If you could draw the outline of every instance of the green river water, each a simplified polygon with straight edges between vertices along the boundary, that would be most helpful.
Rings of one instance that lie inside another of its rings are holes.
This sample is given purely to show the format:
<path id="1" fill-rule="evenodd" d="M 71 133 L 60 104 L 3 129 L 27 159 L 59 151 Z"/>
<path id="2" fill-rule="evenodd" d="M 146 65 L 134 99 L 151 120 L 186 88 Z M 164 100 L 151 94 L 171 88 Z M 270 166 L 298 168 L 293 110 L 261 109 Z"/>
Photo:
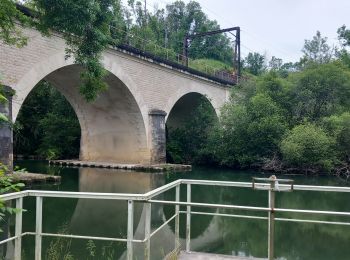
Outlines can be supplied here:
<path id="1" fill-rule="evenodd" d="M 268 176 L 258 172 L 248 172 L 218 169 L 194 168 L 192 172 L 174 173 L 150 173 L 91 168 L 66 168 L 51 166 L 41 161 L 17 161 L 17 165 L 31 172 L 48 173 L 62 176 L 62 183 L 58 185 L 50 185 L 26 187 L 32 189 L 41 189 L 62 191 L 137 193 L 144 193 L 180 178 L 234 181 L 251 181 L 252 177 Z M 67 199 L 45 198 L 43 206 L 43 232 L 52 233 L 56 232 L 79 235 L 126 238 L 127 202 L 78 199 Z M 196 251 L 262 258 L 267 256 L 267 221 L 257 220 L 193 215 L 191 230 L 191 250 Z M 281 222 L 276 222 L 275 249 L 276 259 L 285 260 L 313 259 L 317 260 L 350 259 L 350 226 Z M 61 239 L 44 237 L 43 242 L 43 259 L 126 259 L 126 244 L 121 242 L 106 242 L 75 239 Z M 350 194 L 301 191 L 277 192 L 276 197 L 276 206 L 286 208 L 343 211 L 350 211 Z M 268 195 L 266 191 L 259 191 L 248 188 L 223 188 L 192 185 L 192 201 L 197 202 L 257 206 L 265 207 L 268 203 Z M 173 221 L 153 237 L 151 243 L 152 259 L 162 259 L 174 247 L 174 226 Z M 334 177 L 283 176 L 295 179 L 295 184 L 349 186 L 350 184 Z M 152 228 L 156 229 L 174 214 L 174 206 L 152 205 Z M 24 202 L 23 231 L 35 231 L 35 198 L 26 198 Z M 134 234 L 136 239 L 143 239 L 144 229 L 144 222 L 143 204 L 135 203 Z M 23 240 L 23 259 L 34 259 L 34 237 L 26 236 Z M 304 216 L 296 214 L 292 217 L 338 221 L 350 221 L 347 217 Z M 0 249 L 4 259 L 11 259 L 13 243 L 8 243 Z M 14 223 L 13 218 L 8 219 L 4 228 L 3 236 L 13 233 Z M 143 244 L 134 244 L 135 259 L 143 259 Z M 185 215 L 180 218 L 180 233 L 182 246 L 184 245 L 185 229 Z M 160 199 L 173 200 L 175 196 L 174 191 L 170 191 L 159 197 Z M 184 186 L 181 190 L 181 200 L 186 201 L 186 191 Z M 216 212 L 216 209 L 197 209 L 197 211 Z M 230 213 L 234 211 L 222 210 L 219 213 Z M 291 215 L 281 215 L 277 216 L 291 217 Z M 247 213 L 235 211 L 234 213 Z"/>

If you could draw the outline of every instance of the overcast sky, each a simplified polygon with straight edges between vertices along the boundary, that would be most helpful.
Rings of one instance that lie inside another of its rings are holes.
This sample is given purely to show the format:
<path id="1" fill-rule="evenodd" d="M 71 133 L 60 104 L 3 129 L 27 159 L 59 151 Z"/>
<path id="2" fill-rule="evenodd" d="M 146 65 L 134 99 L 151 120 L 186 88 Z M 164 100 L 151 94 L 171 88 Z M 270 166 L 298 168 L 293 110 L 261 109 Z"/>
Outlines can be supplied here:
<path id="1" fill-rule="evenodd" d="M 337 43 L 337 29 L 344 24 L 350 27 L 350 0 L 197 0 L 202 6 L 203 10 L 210 18 L 218 21 L 222 28 L 236 26 L 240 26 L 242 31 L 242 54 L 245 56 L 248 52 L 255 51 L 265 54 L 269 57 L 274 56 L 282 58 L 285 62 L 290 61 L 297 61 L 302 55 L 301 50 L 305 39 L 311 39 L 315 34 L 318 29 L 323 36 L 327 36 L 331 44 Z M 148 9 L 152 9 L 155 3 L 160 7 L 164 7 L 166 3 L 174 2 L 169 0 L 147 0 Z M 184 0 L 184 2 L 189 2 L 189 0 Z"/>

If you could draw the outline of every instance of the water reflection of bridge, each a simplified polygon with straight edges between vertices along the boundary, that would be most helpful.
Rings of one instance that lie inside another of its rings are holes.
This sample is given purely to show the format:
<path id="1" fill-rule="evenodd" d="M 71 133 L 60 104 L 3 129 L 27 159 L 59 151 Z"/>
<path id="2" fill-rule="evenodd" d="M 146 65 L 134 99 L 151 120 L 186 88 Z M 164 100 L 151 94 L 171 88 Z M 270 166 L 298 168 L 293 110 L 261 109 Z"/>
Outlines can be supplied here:
<path id="1" fill-rule="evenodd" d="M 126 202 L 122 201 L 95 200 L 79 199 L 76 205 L 72 219 L 70 224 L 72 233 L 81 235 L 115 237 L 119 237 L 126 236 L 127 216 L 127 206 Z M 79 192 L 85 192 L 126 193 L 144 193 L 166 184 L 166 176 L 162 173 L 151 173 L 124 171 L 117 172 L 105 169 L 97 169 L 81 168 L 79 179 Z M 197 231 L 195 236 L 191 240 L 191 249 L 200 251 L 212 244 L 218 243 L 222 238 L 218 223 L 218 217 L 211 217 L 207 224 L 201 227 L 201 231 Z M 173 250 L 175 241 L 174 227 L 170 224 L 162 228 L 151 240 L 151 245 L 152 259 L 162 259 L 164 255 Z M 143 239 L 144 237 L 146 211 L 143 203 L 136 203 L 134 209 L 134 239 Z M 155 229 L 167 220 L 167 216 L 166 211 L 172 210 L 170 208 L 155 204 L 152 207 L 152 225 Z M 143 259 L 144 249 L 143 243 L 134 243 L 134 255 L 135 259 Z M 181 245 L 185 245 L 185 240 L 182 236 L 180 240 Z M 121 255 L 120 259 L 126 259 L 126 251 Z M 172 194 L 160 195 L 163 196 L 171 196 Z"/>
<path id="2" fill-rule="evenodd" d="M 190 208 L 186 213 L 187 219 L 191 215 L 191 239 L 186 231 L 187 242 L 191 241 L 192 245 L 190 249 L 203 252 L 216 252 L 230 255 L 264 257 L 267 251 L 267 213 L 275 212 L 279 215 L 275 220 L 279 223 L 275 233 L 276 252 L 280 259 L 346 259 L 350 252 L 348 245 L 350 234 L 346 229 L 350 227 L 350 222 L 345 220 L 350 217 L 348 199 L 350 187 L 294 185 L 295 192 L 283 193 L 276 193 L 278 206 L 274 208 L 266 207 L 267 194 L 266 190 L 252 190 L 252 182 L 212 181 L 181 179 L 173 181 L 178 176 L 158 175 L 145 173 L 121 172 L 88 169 L 80 171 L 79 186 L 80 191 L 96 191 L 94 192 L 73 192 L 29 190 L 0 196 L 3 201 L 16 201 L 17 208 L 22 208 L 21 201 L 25 198 L 25 207 L 28 211 L 24 214 L 26 221 L 22 222 L 22 212 L 16 214 L 15 234 L 10 226 L 2 228 L 8 237 L 0 241 L 4 246 L 1 254 L 6 259 L 21 259 L 21 248 L 25 250 L 26 256 L 34 255 L 34 247 L 36 259 L 47 252 L 48 244 L 46 239 L 51 236 L 56 241 L 60 237 L 71 238 L 72 246 L 69 251 L 78 259 L 87 259 L 86 239 L 110 241 L 112 237 L 120 242 L 113 244 L 113 250 L 118 253 L 111 259 L 122 259 L 126 257 L 125 246 L 127 244 L 128 259 L 143 259 L 143 252 L 149 253 L 148 249 L 152 247 L 152 259 L 160 259 L 175 246 L 174 239 L 177 235 L 172 224 L 167 225 L 174 216 L 174 205 L 182 205 L 175 213 L 176 226 L 184 227 L 185 221 L 177 218 L 185 206 Z M 145 222 L 148 226 L 152 223 L 153 229 L 160 226 L 164 227 L 161 231 L 153 236 L 151 245 L 144 251 L 142 242 L 148 245 L 150 231 L 144 236 Z M 69 225 L 68 233 L 63 233 L 57 226 L 68 221 Z M 119 202 L 128 200 L 128 226 L 126 222 L 126 214 L 119 211 L 127 208 L 125 203 Z M 205 212 L 205 216 L 198 216 L 207 207 L 214 209 L 221 208 L 219 215 L 215 210 Z M 130 194 L 129 192 L 144 192 L 165 183 L 162 187 L 143 194 Z M 128 194 L 102 193 L 100 192 L 112 191 L 128 192 Z M 258 211 L 252 217 L 242 210 Z M 174 188 L 178 196 L 180 190 L 180 200 L 174 201 Z M 180 243 L 184 245 L 183 234 L 180 230 Z M 153 207 L 152 220 L 150 217 L 149 204 Z M 28 220 L 34 220 L 35 227 L 27 224 Z M 10 255 L 13 249 L 14 245 L 17 258 Z M 27 239 L 35 235 L 35 242 Z M 70 190 L 77 190 L 77 187 L 66 187 Z M 98 242 L 97 247 L 101 249 L 103 245 Z M 186 192 L 191 200 L 187 203 Z M 268 184 L 259 184 L 262 189 Z M 287 188 L 283 183 L 278 187 Z M 212 215 L 221 216 L 220 220 Z M 134 229 L 130 220 L 134 220 Z M 32 207 L 27 203 L 32 201 Z M 327 240 L 327 247 L 323 246 Z M 187 176 L 182 174 L 183 179 Z M 193 173 L 192 178 L 197 176 Z M 311 219 L 310 214 L 315 216 Z M 128 233 L 126 238 L 126 228 Z"/>

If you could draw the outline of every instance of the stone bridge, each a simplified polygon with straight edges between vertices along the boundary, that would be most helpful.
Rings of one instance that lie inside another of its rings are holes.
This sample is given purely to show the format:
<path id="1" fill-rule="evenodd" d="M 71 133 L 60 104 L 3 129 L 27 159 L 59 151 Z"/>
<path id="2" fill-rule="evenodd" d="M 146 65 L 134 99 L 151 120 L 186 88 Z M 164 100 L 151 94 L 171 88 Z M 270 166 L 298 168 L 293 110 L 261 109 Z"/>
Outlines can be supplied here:
<path id="1" fill-rule="evenodd" d="M 12 98 L 12 108 L 2 105 L 0 111 L 5 112 L 15 121 L 21 107 L 26 98 L 33 88 L 42 80 L 48 81 L 64 95 L 75 111 L 81 126 L 80 160 L 126 163 L 135 163 L 152 164 L 165 162 L 165 124 L 176 125 L 184 121 L 189 114 L 195 107 L 201 97 L 206 97 L 217 113 L 229 96 L 229 87 L 224 84 L 199 74 L 189 72 L 122 49 L 109 49 L 103 53 L 102 62 L 108 73 L 105 80 L 110 88 L 99 96 L 95 102 L 87 103 L 79 93 L 81 67 L 75 65 L 73 59 L 65 59 L 65 42 L 59 35 L 45 37 L 33 29 L 25 29 L 25 34 L 29 37 L 28 45 L 22 48 L 6 45 L 0 42 L 0 80 L 3 85 L 14 90 L 15 94 Z M 0 131 L 0 160 L 6 163 L 12 160 L 12 135 L 11 130 L 2 127 Z"/>

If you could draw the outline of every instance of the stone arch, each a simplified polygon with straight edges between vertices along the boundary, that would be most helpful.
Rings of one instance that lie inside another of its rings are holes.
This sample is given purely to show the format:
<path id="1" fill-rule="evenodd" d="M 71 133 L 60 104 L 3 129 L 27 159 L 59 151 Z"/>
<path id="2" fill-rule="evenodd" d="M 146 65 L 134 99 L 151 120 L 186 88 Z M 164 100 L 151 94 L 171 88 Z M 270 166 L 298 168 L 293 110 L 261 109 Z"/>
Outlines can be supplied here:
<path id="1" fill-rule="evenodd" d="M 112 61 L 112 58 L 108 52 L 104 53 L 102 61 L 105 68 L 109 73 L 106 77 L 106 81 L 109 86 L 108 90 L 102 93 L 95 102 L 90 103 L 86 102 L 80 94 L 78 88 L 81 82 L 80 79 L 81 68 L 73 63 L 72 59 L 65 60 L 63 51 L 46 59 L 29 70 L 13 87 L 16 92 L 13 103 L 13 120 L 15 121 L 20 108 L 30 91 L 35 87 L 37 83 L 43 79 L 47 80 L 57 88 L 66 98 L 76 112 L 81 128 L 81 136 L 80 159 L 82 160 L 124 163 L 147 163 L 150 159 L 150 155 L 147 143 L 147 128 L 145 123 L 147 118 L 147 110 L 141 96 L 136 92 L 136 86 L 123 70 Z"/>
<path id="2" fill-rule="evenodd" d="M 22 104 L 24 100 L 32 89 L 44 78 L 51 73 L 59 69 L 70 65 L 74 65 L 74 61 L 72 58 L 66 59 L 64 50 L 45 59 L 31 67 L 32 68 L 20 78 L 12 87 L 16 92 L 15 99 L 16 101 L 13 105 L 13 120 L 14 122 L 18 114 L 19 109 Z M 102 57 L 102 62 L 105 69 L 120 79 L 129 90 L 132 94 L 137 102 L 140 109 L 145 122 L 146 122 L 148 116 L 147 111 L 147 106 L 142 97 L 137 90 L 137 86 L 131 78 L 123 69 L 121 66 L 117 66 L 110 52 L 105 52 Z"/>
<path id="3" fill-rule="evenodd" d="M 218 117 L 221 105 L 225 102 L 225 100 L 221 101 L 214 97 L 211 91 L 202 87 L 196 86 L 192 86 L 194 87 L 183 87 L 178 90 L 175 94 L 170 97 L 165 107 L 165 111 L 167 114 L 167 118 L 168 118 L 171 111 L 179 100 L 185 96 L 189 94 L 197 94 L 207 98 L 207 99 L 211 104 L 215 111 Z"/>
<path id="4" fill-rule="evenodd" d="M 218 117 L 218 109 L 215 109 L 212 102 L 207 96 L 197 92 L 189 92 L 179 98 L 174 104 L 168 113 L 166 122 L 168 129 L 171 128 L 178 128 L 178 127 L 183 125 L 187 119 L 191 116 L 191 112 L 195 110 L 200 103 L 204 100 L 209 103 L 214 112 Z"/>

